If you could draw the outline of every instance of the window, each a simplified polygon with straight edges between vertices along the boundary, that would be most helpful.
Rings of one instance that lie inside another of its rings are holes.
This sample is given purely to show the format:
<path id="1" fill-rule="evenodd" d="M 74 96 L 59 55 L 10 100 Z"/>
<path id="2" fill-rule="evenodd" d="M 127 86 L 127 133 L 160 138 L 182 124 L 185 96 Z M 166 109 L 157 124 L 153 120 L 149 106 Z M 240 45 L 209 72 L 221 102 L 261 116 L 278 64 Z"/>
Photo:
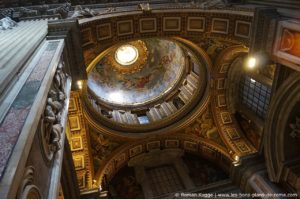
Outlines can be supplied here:
<path id="1" fill-rule="evenodd" d="M 150 182 L 150 186 L 154 197 L 166 194 L 168 193 L 177 192 L 184 189 L 184 187 L 180 180 L 180 179 L 174 167 L 170 165 L 166 165 L 158 167 L 147 169 L 147 175 Z"/>
<path id="2" fill-rule="evenodd" d="M 265 85 L 248 76 L 243 76 L 240 83 L 240 92 L 239 90 L 240 96 L 240 100 L 242 104 L 256 113 L 259 117 L 264 118 L 267 112 L 268 107 L 270 99 L 271 91 L 271 89 Z"/>
<path id="3" fill-rule="evenodd" d="M 146 124 L 150 123 L 149 118 L 145 115 L 140 115 L 142 116 L 138 116 L 139 123 L 142 124 Z"/>

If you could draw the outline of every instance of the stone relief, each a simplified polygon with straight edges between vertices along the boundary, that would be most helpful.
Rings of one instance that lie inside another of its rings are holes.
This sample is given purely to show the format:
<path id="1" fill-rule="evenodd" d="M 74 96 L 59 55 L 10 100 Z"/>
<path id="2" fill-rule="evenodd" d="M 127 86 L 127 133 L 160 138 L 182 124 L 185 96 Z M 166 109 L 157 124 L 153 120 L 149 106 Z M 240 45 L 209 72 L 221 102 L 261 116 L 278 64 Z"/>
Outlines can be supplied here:
<path id="1" fill-rule="evenodd" d="M 86 8 L 84 8 L 80 5 L 76 5 L 78 6 L 75 6 L 74 12 L 72 16 L 70 17 L 73 18 L 89 17 L 92 17 L 97 15 L 100 14 L 92 9 Z"/>
<path id="2" fill-rule="evenodd" d="M 63 18 L 67 18 L 68 16 L 68 14 L 71 8 L 71 3 L 65 3 L 53 8 L 48 5 L 43 5 L 32 7 L 21 7 L 4 9 L 0 10 L 0 19 L 1 17 L 1 16 L 14 18 L 31 17 L 46 15 L 53 15 L 58 14 Z"/>
<path id="3" fill-rule="evenodd" d="M 30 198 L 41 199 L 42 197 L 39 188 L 35 185 L 34 184 L 34 172 L 35 170 L 33 166 L 29 166 L 25 168 L 25 170 L 22 181 L 18 189 L 16 199 L 25 199 Z"/>
<path id="4" fill-rule="evenodd" d="M 149 3 L 142 3 L 137 6 L 144 12 L 151 12 L 151 8 Z"/>
<path id="5" fill-rule="evenodd" d="M 292 138 L 296 138 L 300 139 L 300 117 L 296 117 L 295 122 L 296 123 L 293 123 L 289 124 L 289 125 L 292 130 L 292 133 L 291 131 L 290 135 Z"/>
<path id="6" fill-rule="evenodd" d="M 73 13 L 71 17 L 69 18 L 79 18 L 92 17 L 97 16 L 103 14 L 110 13 L 116 11 L 116 9 L 115 7 L 111 7 L 107 8 L 106 9 L 101 11 L 97 11 L 93 9 L 87 8 L 82 7 L 81 5 L 77 5 L 75 8 Z"/>
<path id="7" fill-rule="evenodd" d="M 9 17 L 6 17 L 0 20 L 0 30 L 4 30 L 11 29 L 16 26 L 17 26 L 17 22 L 16 22 Z"/>
<path id="8" fill-rule="evenodd" d="M 52 160 L 53 154 L 61 148 L 60 144 L 61 134 L 63 131 L 63 127 L 61 123 L 61 114 L 64 107 L 66 97 L 65 92 L 65 87 L 66 75 L 62 69 L 64 64 L 60 63 L 55 74 L 52 85 L 48 94 L 48 96 L 45 110 L 44 111 L 44 115 L 40 121 L 41 131 L 40 133 L 42 142 L 44 155 L 46 156 L 47 161 Z"/>

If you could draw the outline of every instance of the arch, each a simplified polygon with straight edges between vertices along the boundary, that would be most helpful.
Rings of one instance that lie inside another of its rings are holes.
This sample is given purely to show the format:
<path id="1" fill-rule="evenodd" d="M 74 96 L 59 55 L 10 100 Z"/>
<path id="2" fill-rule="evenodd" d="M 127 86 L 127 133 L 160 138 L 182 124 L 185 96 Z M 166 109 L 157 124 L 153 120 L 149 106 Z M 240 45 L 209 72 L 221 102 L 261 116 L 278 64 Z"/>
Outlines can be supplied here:
<path id="1" fill-rule="evenodd" d="M 267 116 L 264 139 L 265 150 L 264 150 L 268 173 L 271 180 L 275 182 L 282 182 L 287 180 L 288 172 L 284 173 L 288 166 L 289 162 L 293 161 L 293 159 L 290 159 L 285 152 L 284 148 L 286 136 L 291 132 L 287 132 L 288 127 L 290 122 L 296 122 L 294 121 L 290 121 L 290 116 L 295 118 L 300 115 L 294 115 L 295 110 L 295 106 L 300 102 L 300 78 L 299 73 L 294 73 L 282 84 L 276 92 L 272 99 L 270 106 L 269 112 Z M 298 109 L 298 114 L 300 113 Z"/>
<path id="2" fill-rule="evenodd" d="M 209 140 L 204 139 L 194 136 L 181 134 L 177 135 L 155 137 L 139 140 L 135 142 L 126 144 L 115 150 L 106 161 L 99 169 L 96 173 L 95 178 L 99 187 L 102 184 L 104 179 L 108 181 L 112 179 L 115 174 L 124 166 L 127 164 L 130 159 L 146 153 L 152 149 L 169 149 L 173 148 L 177 149 L 181 149 L 187 152 L 191 152 L 202 156 L 211 160 L 216 163 L 224 169 L 228 173 L 231 168 L 232 158 L 228 153 L 226 149 L 222 146 L 216 146 L 216 144 Z M 149 148 L 150 146 L 155 148 Z"/>
<path id="3" fill-rule="evenodd" d="M 236 58 L 247 53 L 248 53 L 249 49 L 242 45 L 234 45 L 236 46 L 231 46 L 221 51 L 214 64 L 212 78 L 212 83 L 213 87 L 212 89 L 212 93 L 211 107 L 214 119 L 221 136 L 224 142 L 231 151 L 229 152 L 234 156 L 241 157 L 258 152 L 250 143 L 241 132 L 241 130 L 234 116 L 229 107 L 228 102 L 228 90 L 231 87 L 219 86 L 223 80 L 223 86 L 228 79 L 228 71 L 232 71 L 235 69 L 231 69 L 232 63 Z"/>

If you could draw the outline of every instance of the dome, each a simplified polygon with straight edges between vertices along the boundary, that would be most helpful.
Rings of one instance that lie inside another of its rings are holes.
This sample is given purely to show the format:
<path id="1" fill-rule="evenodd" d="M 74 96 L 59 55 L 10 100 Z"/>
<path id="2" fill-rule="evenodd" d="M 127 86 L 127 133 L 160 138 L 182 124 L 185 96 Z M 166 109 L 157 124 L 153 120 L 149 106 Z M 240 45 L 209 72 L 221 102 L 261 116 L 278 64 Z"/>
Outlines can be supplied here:
<path id="1" fill-rule="evenodd" d="M 98 62 L 89 74 L 88 79 L 88 86 L 91 92 L 100 100 L 109 104 L 126 106 L 143 105 L 152 102 L 165 95 L 175 87 L 181 78 L 184 71 L 185 63 L 185 58 L 183 50 L 176 42 L 170 40 L 153 38 L 151 39 L 139 40 L 131 42 L 127 44 L 120 45 L 114 48 Z"/>
<path id="2" fill-rule="evenodd" d="M 136 40 L 116 45 L 109 48 L 99 55 L 91 64 L 88 68 L 88 78 L 86 86 L 83 92 L 85 93 L 88 111 L 87 117 L 95 124 L 95 128 L 104 128 L 103 131 L 115 129 L 117 133 L 136 134 L 140 137 L 142 133 L 157 133 L 165 128 L 175 128 L 183 123 L 188 124 L 189 118 L 193 118 L 195 114 L 200 114 L 201 110 L 208 98 L 206 92 L 208 87 L 207 80 L 207 69 L 208 63 L 202 53 L 198 49 L 194 49 L 190 44 L 175 38 L 148 38 L 141 40 Z M 99 127 L 98 123 L 104 125 Z"/>

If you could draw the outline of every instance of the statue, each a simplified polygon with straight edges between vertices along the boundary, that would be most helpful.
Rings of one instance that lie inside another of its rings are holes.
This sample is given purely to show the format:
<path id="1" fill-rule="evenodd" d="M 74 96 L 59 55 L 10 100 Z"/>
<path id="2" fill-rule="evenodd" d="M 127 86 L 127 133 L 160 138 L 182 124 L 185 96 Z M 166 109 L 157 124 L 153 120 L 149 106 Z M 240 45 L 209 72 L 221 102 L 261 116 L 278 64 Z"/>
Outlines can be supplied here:
<path id="1" fill-rule="evenodd" d="M 77 18 L 88 17 L 92 17 L 98 15 L 99 13 L 93 10 L 88 8 L 83 8 L 81 5 L 77 5 L 75 8 L 73 15 L 72 14 L 71 18 Z"/>
<path id="2" fill-rule="evenodd" d="M 4 30 L 11 29 L 16 26 L 17 26 L 17 22 L 13 21 L 10 17 L 6 17 L 0 20 L 0 30 Z"/>
<path id="3" fill-rule="evenodd" d="M 149 3 L 142 3 L 137 6 L 144 12 L 151 12 L 151 8 Z"/>

